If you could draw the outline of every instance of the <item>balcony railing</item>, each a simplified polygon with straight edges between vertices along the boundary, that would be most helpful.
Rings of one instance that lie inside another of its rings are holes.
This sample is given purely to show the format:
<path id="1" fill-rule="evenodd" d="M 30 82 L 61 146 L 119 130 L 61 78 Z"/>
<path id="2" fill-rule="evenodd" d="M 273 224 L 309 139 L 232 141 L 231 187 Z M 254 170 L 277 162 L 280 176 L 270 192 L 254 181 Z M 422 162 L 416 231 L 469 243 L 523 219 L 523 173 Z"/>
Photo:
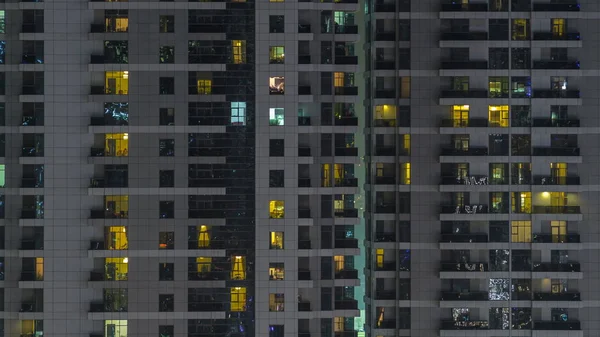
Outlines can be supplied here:
<path id="1" fill-rule="evenodd" d="M 440 242 L 447 243 L 484 243 L 488 242 L 488 235 L 485 233 L 475 233 L 471 234 L 441 234 Z"/>
<path id="2" fill-rule="evenodd" d="M 448 148 L 443 148 L 441 152 L 441 156 L 487 156 L 488 154 L 488 148 L 484 147 L 470 147 L 466 149 Z"/>
<path id="3" fill-rule="evenodd" d="M 310 126 L 311 124 L 311 117 L 309 116 L 299 116 L 298 119 L 298 125 L 301 126 Z"/>
<path id="4" fill-rule="evenodd" d="M 377 232 L 374 234 L 375 240 L 375 242 L 395 242 L 396 240 L 396 234 L 393 232 Z"/>
<path id="5" fill-rule="evenodd" d="M 580 11 L 580 5 L 575 1 L 571 3 L 533 3 L 533 11 L 537 11 L 560 12 L 576 12 Z"/>
<path id="6" fill-rule="evenodd" d="M 440 330 L 486 330 L 489 328 L 488 321 L 475 320 L 473 321 L 442 321 L 440 326 Z"/>
<path id="7" fill-rule="evenodd" d="M 470 3 L 466 4 L 456 3 L 446 3 L 441 5 L 441 12 L 455 12 L 459 11 L 462 12 L 466 11 L 471 12 L 488 12 L 488 3 Z"/>
<path id="8" fill-rule="evenodd" d="M 533 213 L 536 214 L 581 214 L 581 211 L 580 206 L 533 206 Z"/>
<path id="9" fill-rule="evenodd" d="M 459 120 L 455 119 L 443 119 L 440 126 L 443 127 L 461 128 L 466 127 L 488 127 L 489 123 L 488 119 L 482 118 L 472 118 L 468 119 L 463 119 Z"/>
<path id="10" fill-rule="evenodd" d="M 354 269 L 345 269 L 343 270 L 337 271 L 335 274 L 335 279 L 358 279 L 358 270 Z"/>
<path id="11" fill-rule="evenodd" d="M 309 302 L 298 302 L 298 311 L 307 312 L 307 311 L 311 311 L 311 303 Z"/>
<path id="12" fill-rule="evenodd" d="M 357 126 L 358 124 L 358 117 L 349 116 L 347 117 L 341 117 L 337 118 L 337 116 L 334 120 L 334 125 L 339 126 Z"/>
<path id="13" fill-rule="evenodd" d="M 442 262 L 441 265 L 440 271 L 445 272 L 484 272 L 489 271 L 487 263 L 481 263 L 473 262 L 475 263 L 453 262 Z"/>
<path id="14" fill-rule="evenodd" d="M 449 292 L 443 291 L 441 295 L 441 300 L 444 301 L 487 301 L 489 298 L 488 292 Z"/>
<path id="15" fill-rule="evenodd" d="M 311 95 L 311 87 L 309 86 L 300 85 L 298 88 L 298 95 Z"/>
<path id="16" fill-rule="evenodd" d="M 554 331 L 558 330 L 562 331 L 569 330 L 581 330 L 581 325 L 579 321 L 568 320 L 570 321 L 534 321 L 533 330 L 554 330 Z"/>
<path id="17" fill-rule="evenodd" d="M 334 62 L 335 64 L 344 65 L 354 65 L 358 64 L 358 56 L 354 56 L 343 55 L 339 56 L 335 56 L 334 58 Z"/>
<path id="18" fill-rule="evenodd" d="M 575 99 L 580 98 L 580 90 L 533 90 L 533 98 L 546 99 Z"/>
<path id="19" fill-rule="evenodd" d="M 533 185 L 580 185 L 580 177 L 570 176 L 563 177 L 549 176 L 534 176 L 533 181 Z"/>
<path id="20" fill-rule="evenodd" d="M 380 61 L 375 61 L 375 69 L 378 70 L 394 70 L 395 68 L 395 61 L 391 61 L 379 60 Z"/>
<path id="21" fill-rule="evenodd" d="M 396 290 L 376 290 L 375 293 L 375 299 L 378 300 L 392 300 L 396 299 Z"/>
<path id="22" fill-rule="evenodd" d="M 334 87 L 334 94 L 337 95 L 347 95 L 354 96 L 358 95 L 358 87 Z"/>
<path id="23" fill-rule="evenodd" d="M 334 333 L 334 337 L 356 337 L 358 336 L 358 332 L 356 331 L 335 331 Z"/>
<path id="24" fill-rule="evenodd" d="M 335 28 L 335 33 L 338 34 L 358 34 L 358 26 L 356 25 L 336 25 Z"/>
<path id="25" fill-rule="evenodd" d="M 311 280 L 311 274 L 310 270 L 304 269 L 299 269 L 298 272 L 298 280 Z"/>
<path id="26" fill-rule="evenodd" d="M 352 299 L 347 299 L 345 300 L 339 300 L 341 301 L 336 300 L 334 304 L 335 310 L 357 310 L 358 308 L 358 303 L 356 300 Z"/>
<path id="27" fill-rule="evenodd" d="M 442 176 L 440 184 L 443 185 L 489 185 L 490 183 L 489 177 L 484 175 L 470 175 L 465 177 L 449 176 Z M 498 183 L 498 180 L 503 181 L 507 181 L 507 179 L 495 179 L 492 181 Z"/>
<path id="28" fill-rule="evenodd" d="M 311 155 L 311 148 L 309 147 L 298 147 L 298 156 L 301 157 L 310 157 Z"/>
<path id="29" fill-rule="evenodd" d="M 581 301 L 580 292 L 566 292 L 564 293 L 533 293 L 533 301 Z"/>
<path id="30" fill-rule="evenodd" d="M 27 178 L 23 177 L 21 181 L 21 187 L 24 188 L 40 188 L 44 187 L 43 180 L 41 180 L 37 178 Z"/>
<path id="31" fill-rule="evenodd" d="M 301 218 L 311 218 L 311 210 L 307 208 L 301 208 L 299 209 L 298 210 L 298 217 Z"/>
<path id="32" fill-rule="evenodd" d="M 580 243 L 580 234 L 563 234 L 565 235 L 557 234 L 543 234 L 539 233 L 533 235 L 532 242 L 537 243 Z"/>
<path id="33" fill-rule="evenodd" d="M 553 263 L 550 262 L 546 263 L 533 263 L 532 270 L 534 272 L 581 272 L 581 268 L 580 264 L 576 262 L 564 263 Z"/>
<path id="34" fill-rule="evenodd" d="M 358 156 L 358 148 L 354 147 L 337 147 L 334 152 L 335 154 L 335 156 L 354 156 L 352 157 Z"/>
<path id="35" fill-rule="evenodd" d="M 580 121 L 577 119 L 555 119 L 545 118 L 541 119 L 539 118 L 535 118 L 537 119 L 533 119 L 533 127 L 580 127 Z"/>
<path id="36" fill-rule="evenodd" d="M 487 205 L 479 204 L 473 204 L 471 205 L 442 205 L 440 208 L 440 214 L 485 214 L 490 213 L 490 210 Z M 493 213 L 504 213 L 502 212 L 491 212 Z"/>
<path id="37" fill-rule="evenodd" d="M 334 243 L 334 247 L 337 249 L 352 248 L 358 248 L 358 239 L 350 238 L 346 238 L 344 239 L 335 239 Z"/>
<path id="38" fill-rule="evenodd" d="M 580 149 L 576 147 L 565 147 L 561 148 L 557 147 L 533 147 L 533 156 L 580 156 Z"/>
<path id="39" fill-rule="evenodd" d="M 484 89 L 474 89 L 472 90 L 442 90 L 440 93 L 440 98 L 488 98 L 488 91 Z"/>
<path id="40" fill-rule="evenodd" d="M 394 176 L 376 176 L 375 179 L 375 184 L 378 185 L 392 185 L 396 183 L 396 177 Z"/>
<path id="41" fill-rule="evenodd" d="M 309 178 L 298 178 L 298 187 L 311 187 L 311 179 Z"/>
<path id="42" fill-rule="evenodd" d="M 335 181 L 335 186 L 338 187 L 357 187 L 358 185 L 358 179 L 356 178 L 336 178 Z"/>
<path id="43" fill-rule="evenodd" d="M 348 209 L 339 210 L 341 209 L 335 209 L 334 212 L 335 217 L 352 218 L 357 218 L 358 216 L 358 209 L 350 208 L 346 208 Z"/>
<path id="44" fill-rule="evenodd" d="M 128 217 L 128 211 L 120 211 L 118 212 L 106 210 L 91 210 L 90 213 L 90 218 L 93 219 L 127 219 Z"/>
<path id="45" fill-rule="evenodd" d="M 539 61 L 533 61 L 533 69 L 540 69 L 563 70 L 569 70 L 580 69 L 580 61 L 564 61 L 542 60 Z"/>
<path id="46" fill-rule="evenodd" d="M 477 61 L 473 60 L 471 61 L 442 61 L 440 68 L 450 70 L 472 70 L 477 69 L 479 70 L 488 69 L 488 61 Z"/>
<path id="47" fill-rule="evenodd" d="M 440 40 L 445 41 L 483 41 L 488 40 L 488 32 L 447 32 L 441 34 Z"/>
<path id="48" fill-rule="evenodd" d="M 375 269 L 377 271 L 396 271 L 396 262 L 394 261 L 384 261 L 386 262 L 376 264 Z"/>
<path id="49" fill-rule="evenodd" d="M 580 39 L 580 33 L 578 32 L 568 33 L 561 35 L 555 34 L 551 32 L 534 32 L 533 35 L 533 40 L 555 40 L 559 41 L 563 40 L 574 41 L 579 41 Z"/>
<path id="50" fill-rule="evenodd" d="M 44 240 L 42 239 L 22 239 L 20 249 L 23 250 L 43 250 L 44 248 Z"/>

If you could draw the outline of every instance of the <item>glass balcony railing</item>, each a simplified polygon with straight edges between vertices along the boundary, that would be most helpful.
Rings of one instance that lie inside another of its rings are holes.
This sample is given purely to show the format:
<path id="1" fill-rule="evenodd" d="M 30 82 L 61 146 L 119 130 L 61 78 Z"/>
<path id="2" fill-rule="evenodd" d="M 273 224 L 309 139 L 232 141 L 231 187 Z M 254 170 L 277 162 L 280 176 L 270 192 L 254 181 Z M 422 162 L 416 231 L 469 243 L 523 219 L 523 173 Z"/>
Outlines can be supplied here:
<path id="1" fill-rule="evenodd" d="M 488 61 L 471 60 L 466 61 L 442 61 L 440 67 L 441 69 L 454 70 L 475 70 L 475 69 L 479 70 L 488 69 Z"/>
<path id="2" fill-rule="evenodd" d="M 533 3 L 533 11 L 560 12 L 576 12 L 580 11 L 580 4 L 575 1 L 571 2 L 572 1 L 567 1 L 563 2 L 557 3 L 550 2 L 552 3 Z"/>
<path id="3" fill-rule="evenodd" d="M 560 40 L 574 41 L 578 41 L 582 38 L 581 37 L 579 32 L 575 32 L 563 34 L 562 35 L 551 33 L 553 32 L 534 32 L 533 35 L 533 40 L 544 40 L 546 41 L 551 40 L 562 41 Z"/>
<path id="4" fill-rule="evenodd" d="M 488 321 L 476 320 L 471 321 L 442 321 L 440 325 L 440 330 L 486 330 L 489 328 Z"/>
<path id="5" fill-rule="evenodd" d="M 581 301 L 580 292 L 565 292 L 563 293 L 533 293 L 533 301 Z"/>
<path id="6" fill-rule="evenodd" d="M 581 330 L 581 325 L 579 321 L 570 320 L 568 321 L 534 321 L 533 330 L 551 330 L 555 331 L 557 330 L 561 331 L 570 330 Z"/>
<path id="7" fill-rule="evenodd" d="M 483 41 L 488 40 L 488 32 L 446 32 L 441 34 L 440 40 L 445 41 Z"/>
<path id="8" fill-rule="evenodd" d="M 441 151 L 441 156 L 487 156 L 488 154 L 488 148 L 486 147 L 472 147 L 460 149 L 451 147 L 449 148 L 443 148 Z"/>
<path id="9" fill-rule="evenodd" d="M 532 242 L 535 243 L 580 243 L 580 234 L 543 234 L 539 233 L 533 235 Z"/>
<path id="10" fill-rule="evenodd" d="M 470 234 L 441 234 L 440 242 L 447 243 L 484 243 L 488 242 L 488 234 L 484 233 L 474 233 Z"/>
<path id="11" fill-rule="evenodd" d="M 475 262 L 471 263 L 459 262 L 442 262 L 440 270 L 442 272 L 485 272 L 489 271 L 487 263 L 481 263 Z"/>
<path id="12" fill-rule="evenodd" d="M 572 61 L 564 60 L 566 61 L 543 60 L 538 61 L 533 61 L 533 69 L 539 69 L 562 70 L 573 70 L 580 69 L 580 61 Z"/>
<path id="13" fill-rule="evenodd" d="M 580 177 L 572 176 L 559 177 L 553 176 L 534 176 L 533 181 L 533 185 L 580 185 Z"/>
<path id="14" fill-rule="evenodd" d="M 535 118 L 537 119 L 533 119 L 533 127 L 580 127 L 580 121 L 577 119 L 560 119 L 540 118 Z"/>
<path id="15" fill-rule="evenodd" d="M 488 292 L 457 292 L 443 291 L 441 294 L 441 300 L 444 301 L 487 301 L 489 298 Z"/>
<path id="16" fill-rule="evenodd" d="M 460 3 L 453 2 L 451 3 L 445 3 L 441 5 L 441 11 L 444 12 L 488 12 L 488 3 L 466 3 L 468 4 Z"/>
<path id="17" fill-rule="evenodd" d="M 533 206 L 533 214 L 581 214 L 581 211 L 580 206 Z"/>

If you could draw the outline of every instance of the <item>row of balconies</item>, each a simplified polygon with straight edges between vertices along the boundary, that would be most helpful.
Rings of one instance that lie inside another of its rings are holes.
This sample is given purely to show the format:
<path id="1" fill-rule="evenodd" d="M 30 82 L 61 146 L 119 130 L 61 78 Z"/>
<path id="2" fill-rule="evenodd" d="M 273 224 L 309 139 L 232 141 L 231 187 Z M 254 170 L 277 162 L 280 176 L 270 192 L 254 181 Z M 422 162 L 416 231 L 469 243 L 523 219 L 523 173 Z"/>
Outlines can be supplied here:
<path id="1" fill-rule="evenodd" d="M 474 31 L 467 32 L 443 32 L 440 37 L 440 41 L 488 41 L 489 37 L 488 32 Z M 581 37 L 579 32 L 571 32 L 564 34 L 555 34 L 551 32 L 533 32 L 532 37 L 532 41 L 579 41 Z M 507 34 L 506 39 L 507 41 L 509 38 Z"/>
<path id="2" fill-rule="evenodd" d="M 533 206 L 531 212 L 533 214 L 581 214 L 580 206 Z M 508 214 L 509 212 L 508 206 L 495 208 L 490 208 L 486 205 L 478 204 L 477 206 L 473 205 L 473 213 L 482 214 Z M 463 208 L 467 208 L 470 206 L 442 205 L 440 208 L 440 214 L 456 214 L 464 212 Z M 468 209 L 464 213 L 469 213 Z"/>
<path id="3" fill-rule="evenodd" d="M 318 179 L 322 182 L 317 186 L 324 187 L 358 187 L 358 179 L 356 178 L 337 178 L 335 179 L 334 180 L 334 184 L 331 186 L 324 186 L 322 179 Z M 306 178 L 299 178 L 298 181 L 298 187 L 312 187 L 312 181 L 316 179 Z"/>
<path id="4" fill-rule="evenodd" d="M 488 61 L 482 60 L 469 60 L 467 61 L 442 61 L 440 65 L 440 70 L 488 70 L 486 69 L 496 70 Z M 580 69 L 580 62 L 576 60 L 540 60 L 536 61 L 534 60 L 531 65 L 531 69 L 550 70 L 575 70 Z M 376 64 L 376 70 L 377 68 L 377 62 Z"/>
<path id="5" fill-rule="evenodd" d="M 528 300 L 539 301 L 581 301 L 580 292 L 563 292 L 559 293 L 545 292 L 534 292 L 529 294 L 519 293 L 519 300 L 525 300 L 528 294 L 529 296 Z M 454 292 L 449 291 L 443 291 L 441 295 L 441 301 L 489 301 L 489 293 L 485 291 Z"/>
<path id="6" fill-rule="evenodd" d="M 225 218 L 227 211 L 223 210 L 188 210 L 188 217 L 191 219 L 214 219 Z M 128 219 L 128 211 L 121 211 L 117 213 L 101 209 L 90 210 L 90 219 Z M 334 210 L 333 214 L 335 218 L 358 218 L 358 209 L 354 208 L 347 208 L 342 210 L 338 209 Z M 310 209 L 303 208 L 298 210 L 298 218 L 305 219 L 312 218 L 313 216 Z"/>
<path id="7" fill-rule="evenodd" d="M 115 95 L 127 97 L 127 95 L 114 93 L 111 88 L 107 88 L 102 85 L 92 85 L 90 89 L 90 95 L 96 96 L 97 95 L 101 96 L 108 95 Z M 334 87 L 332 93 L 337 96 L 358 96 L 358 87 L 354 86 L 347 86 L 345 87 Z M 227 95 L 230 91 L 230 87 L 224 86 L 212 86 L 208 95 Z M 310 96 L 317 93 L 313 93 L 310 85 L 299 85 L 298 88 L 297 94 L 301 96 Z M 284 95 L 286 91 L 280 90 L 276 91 L 271 91 L 270 95 Z M 31 95 L 31 93 L 23 93 L 26 94 Z M 191 95 L 195 95 L 193 92 Z"/>
<path id="8" fill-rule="evenodd" d="M 570 320 L 568 321 L 535 321 L 534 319 L 531 329 L 534 330 L 562 331 L 577 330 L 581 330 L 581 325 L 579 321 Z M 441 321 L 440 330 L 489 330 L 489 325 L 488 321 L 478 320 L 474 320 L 470 321 Z"/>
<path id="9" fill-rule="evenodd" d="M 503 93 L 489 92 L 485 89 L 471 89 L 467 90 L 441 90 L 439 98 L 459 98 L 484 99 L 507 98 L 511 97 L 514 98 L 550 99 L 558 99 L 563 98 L 565 99 L 580 98 L 580 90 L 563 90 L 537 89 L 531 90 L 531 96 L 527 96 L 522 93 L 514 94 L 510 95 L 508 91 Z"/>
<path id="10" fill-rule="evenodd" d="M 450 234 L 441 234 L 440 239 L 440 243 L 488 243 L 488 233 L 480 233 Z M 533 233 L 531 243 L 580 243 L 580 235 L 575 233 L 564 234 L 560 235 L 556 234 L 538 233 Z"/>
<path id="11" fill-rule="evenodd" d="M 206 118 L 196 117 L 188 117 L 188 125 L 231 125 L 231 116 L 224 116 L 220 117 L 216 116 L 207 116 Z M 100 117 L 91 117 L 90 126 L 128 126 L 128 120 L 119 119 L 117 120 L 107 115 Z M 327 124 L 330 126 L 358 126 L 358 117 L 354 117 L 346 117 L 334 118 L 332 123 Z M 313 125 L 310 116 L 298 116 L 298 126 L 309 126 Z M 322 120 L 322 125 L 324 125 Z"/>
<path id="12" fill-rule="evenodd" d="M 477 146 L 478 147 L 470 146 L 471 147 L 461 149 L 449 147 L 441 150 L 440 156 L 487 156 L 491 155 L 496 156 L 509 156 L 508 151 L 500 151 L 497 153 L 489 153 L 487 147 Z M 580 148 L 576 147 L 564 147 L 560 148 L 556 147 L 544 147 L 534 146 L 529 154 L 521 154 L 525 156 L 580 156 Z M 520 154 L 512 154 L 516 156 Z"/>
<path id="13" fill-rule="evenodd" d="M 563 263 L 541 262 L 534 262 L 530 264 L 512 262 L 512 271 L 533 272 L 581 272 L 581 267 L 579 263 L 575 262 Z M 441 262 L 440 267 L 440 272 L 486 272 L 490 271 L 488 263 L 482 262 L 471 262 L 467 263 L 461 262 Z M 507 269 L 503 271 L 509 271 Z"/>
<path id="14" fill-rule="evenodd" d="M 545 3 L 533 3 L 532 7 L 528 4 L 521 6 L 513 6 L 512 11 L 515 12 L 519 11 L 548 12 L 576 12 L 580 11 L 580 5 L 575 1 L 565 1 L 567 2 Z M 441 6 L 441 12 L 486 12 L 490 10 L 487 3 L 461 3 L 454 2 L 450 3 L 443 3 Z M 508 11 L 508 2 L 505 3 L 503 11 Z M 497 9 L 492 10 L 495 12 L 500 11 Z"/>
<path id="15" fill-rule="evenodd" d="M 512 184 L 525 185 L 580 185 L 580 177 L 576 176 L 571 176 L 559 177 L 548 175 L 535 175 L 532 180 L 528 177 L 520 176 L 519 177 L 515 176 L 511 177 Z M 509 181 L 508 176 L 500 178 L 488 179 L 488 176 L 476 176 L 472 175 L 468 177 L 444 176 L 441 178 L 440 185 L 468 185 L 476 187 L 478 186 L 493 185 L 508 185 Z M 482 180 L 487 182 L 484 184 L 470 183 L 473 182 L 482 181 Z"/>
<path id="16" fill-rule="evenodd" d="M 188 33 L 207 33 L 216 34 L 220 33 L 225 34 L 229 33 L 229 29 L 233 29 L 234 33 L 238 33 L 239 27 L 230 28 L 227 24 L 188 24 Z M 117 31 L 112 29 L 105 24 L 91 24 L 90 29 L 90 33 L 94 34 L 113 33 L 121 33 L 126 34 L 129 30 L 123 30 Z M 336 34 L 358 34 L 358 25 L 336 25 L 333 31 Z M 36 25 L 23 25 L 23 33 L 32 33 L 36 32 L 39 33 L 43 32 L 43 25 L 41 28 Z M 303 34 L 314 33 L 310 24 L 304 23 L 298 25 L 298 33 Z M 321 33 L 328 33 L 325 31 L 321 31 Z M 348 2 L 353 0 L 344 0 Z M 41 30 L 42 31 L 36 31 L 34 30 Z"/>
<path id="17" fill-rule="evenodd" d="M 511 123 L 513 127 L 580 127 L 580 120 L 576 118 L 561 119 L 541 118 L 534 118 L 532 119 L 513 119 Z M 490 121 L 486 118 L 470 118 L 462 120 L 450 119 L 443 119 L 439 127 L 446 128 L 483 127 L 504 127 Z"/>

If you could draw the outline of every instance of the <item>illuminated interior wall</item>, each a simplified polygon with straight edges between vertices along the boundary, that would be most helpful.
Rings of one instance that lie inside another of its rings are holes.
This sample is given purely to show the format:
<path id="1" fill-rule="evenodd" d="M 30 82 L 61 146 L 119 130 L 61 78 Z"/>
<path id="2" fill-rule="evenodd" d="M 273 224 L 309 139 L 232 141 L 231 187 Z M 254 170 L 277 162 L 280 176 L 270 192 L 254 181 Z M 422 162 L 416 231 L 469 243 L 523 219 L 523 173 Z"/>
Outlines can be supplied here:
<path id="1" fill-rule="evenodd" d="M 105 72 L 105 87 L 106 93 L 110 94 L 119 95 L 127 95 L 129 86 L 129 71 L 112 71 L 110 72 Z"/>
<path id="2" fill-rule="evenodd" d="M 105 267 L 108 277 L 118 281 L 123 280 L 128 280 L 128 258 L 123 258 L 119 257 L 117 258 L 105 258 Z"/>
<path id="3" fill-rule="evenodd" d="M 128 249 L 128 242 L 127 231 L 126 226 L 110 226 L 105 229 L 105 241 L 108 249 L 121 250 Z"/>
<path id="4" fill-rule="evenodd" d="M 105 334 L 104 337 L 127 337 L 128 329 L 128 324 L 127 320 L 105 320 L 104 325 Z"/>
<path id="5" fill-rule="evenodd" d="M 128 197 L 127 195 L 123 195 L 121 196 L 105 196 L 105 209 L 110 210 L 108 211 L 113 211 L 117 214 L 121 214 L 121 212 L 123 212 L 128 213 L 129 207 L 129 202 Z"/>
<path id="6" fill-rule="evenodd" d="M 128 147 L 129 133 L 120 133 L 118 134 L 105 134 L 105 155 L 110 156 L 128 156 L 128 151 L 129 145 Z"/>

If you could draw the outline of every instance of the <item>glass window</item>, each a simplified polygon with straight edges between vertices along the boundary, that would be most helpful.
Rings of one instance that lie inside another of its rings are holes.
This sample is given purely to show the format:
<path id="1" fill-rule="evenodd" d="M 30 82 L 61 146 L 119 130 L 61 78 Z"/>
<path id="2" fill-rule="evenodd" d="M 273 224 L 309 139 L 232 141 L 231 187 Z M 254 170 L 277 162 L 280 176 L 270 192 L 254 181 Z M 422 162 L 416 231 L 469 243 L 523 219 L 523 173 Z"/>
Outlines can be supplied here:
<path id="1" fill-rule="evenodd" d="M 271 95 L 283 95 L 285 91 L 285 78 L 282 76 L 273 76 L 269 78 L 269 90 Z"/>
<path id="2" fill-rule="evenodd" d="M 164 33 L 173 33 L 174 31 L 174 24 L 175 19 L 173 15 L 161 15 L 159 19 L 159 32 Z"/>
<path id="3" fill-rule="evenodd" d="M 231 102 L 231 125 L 242 126 L 246 125 L 246 102 Z"/>
<path id="4" fill-rule="evenodd" d="M 270 108 L 269 111 L 269 125 L 272 126 L 283 126 L 285 118 L 284 117 L 284 108 Z"/>
<path id="5" fill-rule="evenodd" d="M 175 238 L 174 236 L 174 232 L 170 231 L 171 232 L 159 232 L 159 249 L 167 249 L 169 250 L 174 249 L 174 242 Z"/>
<path id="6" fill-rule="evenodd" d="M 509 300 L 510 279 L 489 279 L 489 289 L 488 287 L 489 295 L 489 300 Z"/>
<path id="7" fill-rule="evenodd" d="M 527 243 L 531 242 L 531 221 L 511 221 L 511 242 Z"/>
<path id="8" fill-rule="evenodd" d="M 212 93 L 212 80 L 208 79 L 201 79 L 197 80 L 197 94 L 200 95 L 208 95 Z"/>
<path id="9" fill-rule="evenodd" d="M 160 108 L 159 111 L 159 125 L 174 125 L 174 108 Z"/>
<path id="10" fill-rule="evenodd" d="M 174 201 L 159 201 L 159 218 L 163 219 L 170 218 L 174 218 Z"/>
<path id="11" fill-rule="evenodd" d="M 285 59 L 285 50 L 284 46 L 270 46 L 269 49 L 269 63 L 272 64 L 283 64 Z"/>
<path id="12" fill-rule="evenodd" d="M 488 111 L 488 122 L 490 127 L 509 127 L 509 108 L 506 104 L 502 106 L 489 106 Z"/>
<path id="13" fill-rule="evenodd" d="M 280 187 L 284 187 L 284 170 L 270 170 L 269 173 L 269 187 L 273 187 L 275 188 Z"/>
<path id="14" fill-rule="evenodd" d="M 269 203 L 269 217 L 272 219 L 277 219 L 284 218 L 284 201 L 282 200 L 271 200 Z"/>
<path id="15" fill-rule="evenodd" d="M 159 156 L 174 156 L 174 139 L 159 139 Z"/>
<path id="16" fill-rule="evenodd" d="M 162 95 L 173 95 L 175 90 L 175 81 L 174 77 L 160 77 L 159 80 L 159 94 Z"/>
<path id="17" fill-rule="evenodd" d="M 282 232 L 270 232 L 269 250 L 270 249 L 284 249 L 284 233 Z"/>
<path id="18" fill-rule="evenodd" d="M 160 325 L 159 328 L 159 337 L 174 337 L 174 326 L 172 325 Z"/>
<path id="19" fill-rule="evenodd" d="M 159 50 L 159 63 L 164 64 L 173 64 L 175 59 L 174 54 L 174 46 L 161 46 Z"/>
<path id="20" fill-rule="evenodd" d="M 529 24 L 529 19 L 513 19 L 512 22 L 512 40 L 528 40 L 529 38 L 530 25 Z"/>
<path id="21" fill-rule="evenodd" d="M 233 63 L 236 64 L 245 64 L 246 62 L 246 41 L 244 40 L 233 40 L 232 43 L 232 49 Z"/>
<path id="22" fill-rule="evenodd" d="M 105 237 L 105 249 L 114 250 L 128 250 L 128 241 L 127 230 L 125 226 L 111 226 L 105 228 L 104 239 Z"/>
<path id="23" fill-rule="evenodd" d="M 272 293 L 270 294 L 269 295 L 269 311 L 274 312 L 280 312 L 284 311 L 284 306 L 285 298 L 283 293 Z"/>
<path id="24" fill-rule="evenodd" d="M 561 18 L 553 18 L 555 19 L 551 19 L 551 24 L 552 34 L 556 37 L 563 37 L 566 33 L 566 20 Z"/>
<path id="25" fill-rule="evenodd" d="M 159 187 L 174 187 L 174 170 L 160 170 L 159 173 Z"/>
<path id="26" fill-rule="evenodd" d="M 5 12 L 4 10 L 0 10 L 0 33 L 4 34 L 5 32 L 6 34 L 5 25 Z"/>
<path id="27" fill-rule="evenodd" d="M 269 279 L 272 280 L 284 280 L 285 271 L 284 270 L 284 263 L 269 263 Z"/>
<path id="28" fill-rule="evenodd" d="M 234 256 L 232 260 L 231 273 L 231 279 L 234 280 L 245 280 L 246 278 L 246 260 L 245 256 Z"/>
<path id="29" fill-rule="evenodd" d="M 451 112 L 452 114 L 452 126 L 455 127 L 464 127 L 468 126 L 469 118 L 470 106 L 468 105 L 454 105 Z"/>
<path id="30" fill-rule="evenodd" d="M 246 288 L 244 287 L 235 287 L 231 289 L 230 311 L 235 312 L 241 312 L 246 310 Z"/>
<path id="31" fill-rule="evenodd" d="M 129 75 L 129 71 L 109 71 L 105 73 L 105 93 L 115 95 L 127 95 L 128 93 Z"/>

